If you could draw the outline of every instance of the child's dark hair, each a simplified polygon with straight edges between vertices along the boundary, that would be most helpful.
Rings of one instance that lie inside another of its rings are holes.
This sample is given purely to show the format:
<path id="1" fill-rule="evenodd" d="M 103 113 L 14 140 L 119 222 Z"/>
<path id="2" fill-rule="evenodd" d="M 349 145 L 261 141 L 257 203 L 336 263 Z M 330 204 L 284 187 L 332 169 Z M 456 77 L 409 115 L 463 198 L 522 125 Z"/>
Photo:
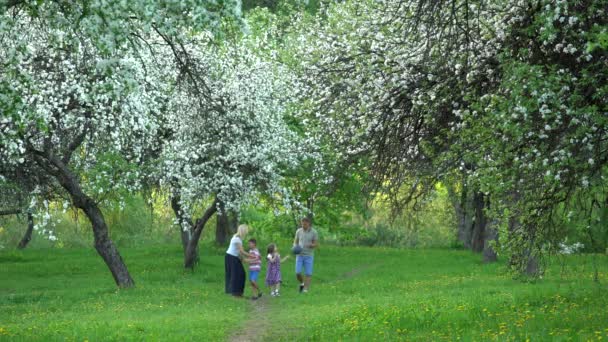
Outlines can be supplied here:
<path id="1" fill-rule="evenodd" d="M 254 238 L 252 238 L 247 241 L 250 242 L 251 242 L 257 245 L 257 240 Z"/>
<path id="2" fill-rule="evenodd" d="M 267 248 L 267 252 L 268 254 L 272 254 L 274 253 L 276 249 L 276 245 L 274 243 L 270 243 L 272 244 L 269 244 Z"/>

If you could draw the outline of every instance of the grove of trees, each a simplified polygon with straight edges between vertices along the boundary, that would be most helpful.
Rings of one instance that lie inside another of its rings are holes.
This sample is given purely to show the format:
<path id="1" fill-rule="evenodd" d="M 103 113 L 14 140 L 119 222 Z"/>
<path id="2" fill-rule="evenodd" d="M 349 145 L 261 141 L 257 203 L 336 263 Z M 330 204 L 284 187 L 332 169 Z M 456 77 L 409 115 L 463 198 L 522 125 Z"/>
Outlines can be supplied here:
<path id="1" fill-rule="evenodd" d="M 604 0 L 384 0 L 303 2 L 241 1 L 122 1 L 0 0 L 0 214 L 27 214 L 24 248 L 38 220 L 43 227 L 49 203 L 76 208 L 89 218 L 96 248 L 121 288 L 135 285 L 108 229 L 103 208 L 121 206 L 126 195 L 153 190 L 164 194 L 181 234 L 185 268 L 193 268 L 198 260 L 199 240 L 211 217 L 217 215 L 216 240 L 223 244 L 245 206 L 262 202 L 278 211 L 322 219 L 324 210 L 365 212 L 370 205 L 381 202 L 389 208 L 393 217 L 424 208 L 441 187 L 446 188 L 453 211 L 455 239 L 490 263 L 503 256 L 516 273 L 536 277 L 543 273 L 542 257 L 557 252 L 567 237 L 586 237 L 591 252 L 602 252 L 607 246 L 608 195 L 604 180 L 608 159 L 608 16 Z"/>

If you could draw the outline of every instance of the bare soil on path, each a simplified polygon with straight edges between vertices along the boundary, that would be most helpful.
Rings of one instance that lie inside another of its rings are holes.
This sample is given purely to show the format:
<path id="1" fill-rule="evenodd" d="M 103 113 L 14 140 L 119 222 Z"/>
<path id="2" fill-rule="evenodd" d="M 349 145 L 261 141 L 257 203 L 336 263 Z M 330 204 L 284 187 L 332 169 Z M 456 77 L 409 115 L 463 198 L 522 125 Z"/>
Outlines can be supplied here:
<path id="1" fill-rule="evenodd" d="M 247 319 L 241 327 L 234 334 L 229 337 L 228 341 L 233 342 L 252 342 L 263 341 L 270 329 L 271 325 L 269 312 L 270 310 L 269 295 L 265 295 L 257 300 L 252 300 L 248 299 L 252 308 L 250 315 L 251 318 Z M 337 278 L 341 280 L 350 279 L 367 270 L 378 267 L 381 263 L 376 263 L 374 264 L 364 264 L 354 268 L 349 271 L 342 274 Z"/>
<path id="2" fill-rule="evenodd" d="M 252 318 L 247 319 L 238 331 L 229 338 L 229 342 L 249 342 L 262 341 L 270 326 L 268 311 L 269 311 L 268 295 L 265 295 L 256 300 L 247 299 L 252 307 L 253 308 L 251 314 Z"/>

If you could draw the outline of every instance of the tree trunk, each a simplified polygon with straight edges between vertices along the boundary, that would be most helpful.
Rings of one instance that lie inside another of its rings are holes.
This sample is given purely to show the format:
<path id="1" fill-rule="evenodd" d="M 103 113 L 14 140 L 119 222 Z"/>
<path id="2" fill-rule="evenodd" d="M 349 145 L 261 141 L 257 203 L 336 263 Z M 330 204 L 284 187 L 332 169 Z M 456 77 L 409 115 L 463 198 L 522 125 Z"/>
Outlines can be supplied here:
<path id="1" fill-rule="evenodd" d="M 183 249 L 185 258 L 186 252 L 188 244 L 191 238 L 193 225 L 191 218 L 186 216 L 182 208 L 180 203 L 181 199 L 179 191 L 175 190 L 171 198 L 171 206 L 173 210 L 179 225 L 180 231 L 180 235 Z"/>
<path id="2" fill-rule="evenodd" d="M 511 240 L 516 235 L 522 235 L 523 239 L 523 244 L 516 252 L 512 254 L 509 262 L 511 266 L 515 267 L 517 271 L 527 276 L 535 278 L 539 276 L 541 272 L 540 264 L 537 256 L 532 252 L 533 240 L 530 236 L 533 234 L 529 231 L 526 232 L 522 231 L 519 210 L 517 207 L 517 203 L 520 198 L 520 193 L 514 192 L 511 197 L 513 211 L 509 219 L 508 230 Z"/>
<path id="3" fill-rule="evenodd" d="M 203 230 L 205 226 L 208 221 L 213 215 L 217 210 L 217 201 L 214 201 L 208 209 L 205 212 L 201 218 L 197 219 L 192 231 L 192 236 L 188 242 L 187 247 L 185 252 L 184 263 L 184 267 L 189 269 L 193 269 L 197 261 L 198 253 L 198 243 Z"/>
<path id="4" fill-rule="evenodd" d="M 215 218 L 217 219 L 216 226 L 215 243 L 221 246 L 225 245 L 229 240 L 229 236 L 236 233 L 237 225 L 237 215 L 232 211 L 226 211 L 224 206 L 222 202 L 219 202 L 220 210 Z"/>
<path id="5" fill-rule="evenodd" d="M 476 192 L 473 197 L 473 203 L 475 216 L 475 220 L 472 233 L 471 240 L 471 249 L 475 252 L 482 252 L 484 248 L 484 237 L 487 220 L 484 210 L 485 206 L 485 202 L 484 195 L 480 192 Z"/>
<path id="6" fill-rule="evenodd" d="M 56 157 L 49 153 L 43 157 L 53 166 L 49 167 L 43 160 L 41 165 L 49 170 L 49 172 L 55 176 L 63 188 L 67 191 L 76 207 L 82 209 L 92 225 L 95 248 L 110 270 L 117 285 L 122 288 L 134 287 L 134 283 L 122 258 L 117 248 L 110 238 L 108 228 L 103 215 L 100 209 L 93 199 L 84 193 L 77 179 L 64 163 Z"/>
<path id="7" fill-rule="evenodd" d="M 29 210 L 27 213 L 27 218 L 28 226 L 24 235 L 18 245 L 18 249 L 22 249 L 26 248 L 28 244 L 31 240 L 32 234 L 34 228 L 34 224 L 33 215 Z"/>
<path id="8" fill-rule="evenodd" d="M 496 251 L 492 247 L 490 242 L 498 240 L 498 232 L 496 228 L 497 222 L 493 221 L 488 223 L 485 229 L 484 239 L 483 258 L 483 262 L 486 263 L 497 262 L 497 255 Z"/>
<path id="9" fill-rule="evenodd" d="M 539 276 L 541 271 L 539 262 L 537 256 L 533 255 L 529 252 L 531 251 L 526 251 L 526 264 L 525 273 L 527 276 L 535 278 Z"/>
<path id="10" fill-rule="evenodd" d="M 463 183 L 461 192 L 458 196 L 452 187 L 448 187 L 448 191 L 454 208 L 457 221 L 457 240 L 467 249 L 471 249 L 471 241 L 473 228 L 472 201 L 467 190 L 467 186 Z"/>
<path id="11" fill-rule="evenodd" d="M 71 193 L 75 205 L 84 211 L 92 225 L 94 236 L 94 242 L 95 248 L 110 270 L 117 285 L 122 288 L 132 287 L 135 285 L 133 280 L 128 271 L 127 267 L 122 258 L 117 248 L 109 236 L 108 228 L 103 215 L 97 204 L 90 198 L 81 192 L 79 193 Z"/>

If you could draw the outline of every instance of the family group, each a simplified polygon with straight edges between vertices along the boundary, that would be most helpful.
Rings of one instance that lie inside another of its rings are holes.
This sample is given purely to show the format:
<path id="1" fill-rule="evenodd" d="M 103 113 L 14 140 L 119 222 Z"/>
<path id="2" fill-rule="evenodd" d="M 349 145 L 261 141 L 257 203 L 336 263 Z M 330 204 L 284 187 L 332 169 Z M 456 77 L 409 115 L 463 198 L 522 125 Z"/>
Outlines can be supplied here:
<path id="1" fill-rule="evenodd" d="M 249 238 L 248 243 L 248 250 L 246 251 L 243 245 L 249 230 L 248 225 L 240 225 L 231 240 L 225 256 L 225 293 L 238 297 L 242 297 L 244 293 L 246 278 L 243 262 L 248 263 L 249 279 L 252 289 L 252 299 L 256 300 L 262 296 L 262 291 L 258 283 L 259 275 L 262 270 L 262 258 L 255 238 Z M 298 289 L 300 293 L 308 293 L 310 286 L 314 261 L 314 251 L 318 246 L 318 234 L 312 226 L 309 218 L 304 218 L 300 221 L 301 225 L 295 233 L 292 249 L 292 253 L 296 255 L 295 262 L 295 272 L 299 285 Z M 265 283 L 270 288 L 270 295 L 274 297 L 280 296 L 280 286 L 282 282 L 281 265 L 289 259 L 289 255 L 282 258 L 276 243 L 270 243 L 266 249 L 266 259 L 267 265 Z"/>

